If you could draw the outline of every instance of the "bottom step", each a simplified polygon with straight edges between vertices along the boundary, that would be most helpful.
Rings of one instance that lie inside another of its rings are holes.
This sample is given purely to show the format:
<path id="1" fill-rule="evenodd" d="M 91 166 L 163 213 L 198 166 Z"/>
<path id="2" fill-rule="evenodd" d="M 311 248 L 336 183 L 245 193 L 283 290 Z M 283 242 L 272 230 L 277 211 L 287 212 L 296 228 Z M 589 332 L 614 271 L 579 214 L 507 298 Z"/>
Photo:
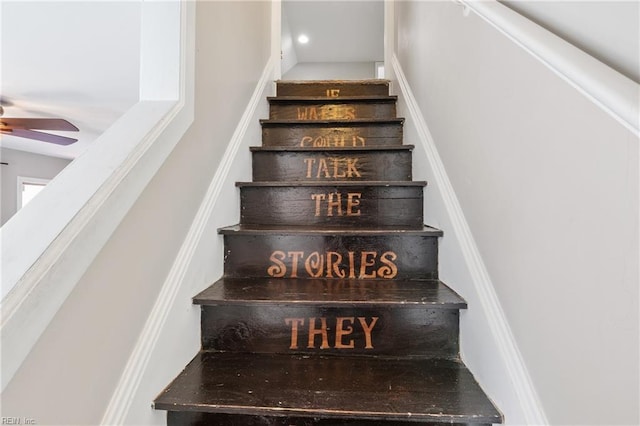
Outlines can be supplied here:
<path id="1" fill-rule="evenodd" d="M 362 357 L 345 357 L 204 352 L 198 354 L 185 369 L 156 399 L 154 408 L 170 411 L 169 424 L 209 424 L 232 425 L 238 424 L 291 425 L 353 425 L 374 424 L 403 425 L 407 422 L 427 424 L 434 423 L 484 424 L 501 423 L 501 416 L 485 395 L 471 374 L 462 363 L 453 360 Z M 241 415 L 246 421 L 241 420 L 228 414 Z"/>
<path id="2" fill-rule="evenodd" d="M 301 418 L 266 416 L 252 416 L 242 415 L 220 414 L 196 412 L 169 412 L 167 422 L 168 426 L 262 426 L 442 426 L 444 423 L 406 421 L 355 420 L 327 419 L 307 417 Z M 448 426 L 488 426 L 491 424 L 475 423 L 445 423 Z"/>

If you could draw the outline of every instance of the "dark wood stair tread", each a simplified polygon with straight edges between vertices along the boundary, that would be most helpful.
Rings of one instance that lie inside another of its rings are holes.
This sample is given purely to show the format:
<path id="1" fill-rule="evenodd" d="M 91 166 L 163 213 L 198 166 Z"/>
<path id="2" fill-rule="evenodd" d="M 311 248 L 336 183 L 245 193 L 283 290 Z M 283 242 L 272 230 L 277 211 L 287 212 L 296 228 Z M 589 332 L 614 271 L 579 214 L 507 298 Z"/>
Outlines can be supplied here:
<path id="1" fill-rule="evenodd" d="M 337 97 L 315 96 L 286 96 L 266 97 L 269 103 L 279 104 L 294 103 L 316 103 L 320 102 L 325 103 L 345 103 L 388 102 L 396 102 L 398 98 L 396 95 L 359 95 L 357 96 L 345 96 Z"/>
<path id="2" fill-rule="evenodd" d="M 338 126 L 357 126 L 383 124 L 400 124 L 404 123 L 404 118 L 399 118 L 364 118 L 320 120 L 279 119 L 260 119 L 260 124 L 264 126 L 280 126 L 303 125 L 315 126 L 319 125 Z"/>
<path id="3" fill-rule="evenodd" d="M 306 80 L 276 80 L 276 84 L 297 85 L 305 86 L 308 85 L 327 85 L 331 86 L 344 84 L 353 85 L 383 85 L 385 86 L 390 84 L 390 80 L 386 79 L 379 79 L 328 79 Z"/>
<path id="4" fill-rule="evenodd" d="M 293 227 L 289 225 L 276 226 L 244 225 L 239 224 L 230 226 L 219 228 L 218 233 L 224 235 L 263 235 L 267 234 L 290 235 L 325 235 L 341 237 L 348 236 L 395 236 L 406 235 L 429 236 L 441 237 L 444 234 L 441 230 L 426 225 L 420 229 L 403 229 L 378 227 L 374 228 L 348 229 L 340 229 L 319 228 L 312 226 L 299 226 Z"/>
<path id="5" fill-rule="evenodd" d="M 461 362 L 454 360 L 355 356 L 351 357 L 269 354 L 224 353 L 201 351 L 185 369 L 155 400 L 155 408 L 171 411 L 191 411 L 215 413 L 233 413 L 254 415 L 303 416 L 341 419 L 400 420 L 471 423 L 498 423 L 502 421 L 501 415 L 482 391 L 472 375 Z"/>
<path id="6" fill-rule="evenodd" d="M 388 80 L 376 79 L 369 79 L 367 80 L 291 80 L 293 81 L 280 80 L 276 81 L 276 91 L 278 96 L 322 96 L 335 98 L 338 97 L 360 95 L 369 95 L 373 94 L 388 95 L 390 83 Z"/>
<path id="7" fill-rule="evenodd" d="M 323 148 L 323 152 L 344 152 L 355 153 L 362 152 L 395 151 L 410 151 L 414 149 L 415 145 L 408 144 L 406 145 L 374 146 L 356 147 L 351 146 Z M 297 146 L 254 146 L 249 148 L 251 152 L 318 152 L 318 148 Z"/>
<path id="8" fill-rule="evenodd" d="M 313 181 L 309 182 L 293 181 L 288 182 L 284 181 L 271 181 L 269 182 L 236 182 L 236 187 L 315 187 L 319 186 L 326 187 L 406 187 L 423 187 L 427 185 L 427 181 Z"/>
<path id="9" fill-rule="evenodd" d="M 467 307 L 466 302 L 450 288 L 438 280 L 366 280 L 253 278 L 222 278 L 193 298 L 193 303 L 201 305 L 249 305 L 272 304 L 365 307 L 371 306 L 443 308 L 448 309 L 463 309 Z"/>

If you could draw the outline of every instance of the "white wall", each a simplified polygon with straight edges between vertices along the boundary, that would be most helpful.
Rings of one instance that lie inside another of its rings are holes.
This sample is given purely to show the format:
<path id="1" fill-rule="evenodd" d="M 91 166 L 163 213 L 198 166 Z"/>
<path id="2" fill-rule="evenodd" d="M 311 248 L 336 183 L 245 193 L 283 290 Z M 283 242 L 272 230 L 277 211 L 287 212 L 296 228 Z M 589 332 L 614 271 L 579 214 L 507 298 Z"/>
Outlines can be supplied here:
<path id="1" fill-rule="evenodd" d="M 0 5 L 0 35 L 2 54 L 0 65 L 0 90 L 7 117 L 65 118 L 78 127 L 80 131 L 70 134 L 79 142 L 63 146 L 3 135 L 3 147 L 71 159 L 76 158 L 90 146 L 102 133 L 139 100 L 140 87 L 139 78 L 141 42 L 143 1 L 139 0 L 115 1 L 67 1 L 63 0 L 29 1 L 4 0 Z"/>
<path id="2" fill-rule="evenodd" d="M 535 1 L 509 0 L 502 3 L 556 34 L 635 81 L 640 83 L 640 1 Z"/>
<path id="3" fill-rule="evenodd" d="M 282 74 L 286 74 L 290 69 L 296 65 L 298 61 L 295 50 L 293 37 L 286 12 L 286 8 L 281 8 L 281 70 Z"/>
<path id="4" fill-rule="evenodd" d="M 15 214 L 17 210 L 17 176 L 47 179 L 52 179 L 63 169 L 69 164 L 71 160 L 64 159 L 29 153 L 5 148 L 0 148 L 0 158 L 9 165 L 1 165 L 1 206 L 0 211 L 1 215 L 0 226 Z"/>
<path id="5" fill-rule="evenodd" d="M 2 394 L 3 416 L 26 416 L 36 419 L 39 424 L 95 424 L 99 423 L 124 367 L 196 212 L 224 151 L 268 60 L 270 51 L 270 4 L 266 2 L 198 2 L 197 7 L 196 74 L 196 103 L 195 122 L 122 222 L 110 240 L 73 291 Z M 163 413 L 151 411 L 149 399 L 132 408 L 148 422 L 162 423 Z M 195 316 L 196 331 L 185 331 L 185 335 L 197 335 L 198 320 Z M 198 311 L 186 303 L 177 309 Z M 159 374 L 171 375 L 166 366 Z M 206 286 L 209 282 L 203 281 L 193 285 Z M 211 261 L 221 263 L 222 257 Z"/>
<path id="6" fill-rule="evenodd" d="M 282 78 L 287 80 L 340 79 L 348 80 L 351 79 L 368 79 L 375 78 L 375 62 L 335 62 L 331 63 L 325 62 L 299 62 L 283 74 Z"/>
<path id="7" fill-rule="evenodd" d="M 397 57 L 430 130 L 529 373 L 550 424 L 639 424 L 639 379 L 638 248 L 639 145 L 637 138 L 536 60 L 473 14 L 464 18 L 461 7 L 452 2 L 401 2 L 396 2 L 397 36 Z M 469 313 L 462 316 L 463 350 L 467 341 L 491 344 L 492 336 L 464 336 L 471 325 L 466 322 L 476 308 L 470 303 Z M 488 377 L 502 374 L 488 357 L 473 373 Z M 455 276 L 455 267 L 444 261 L 443 277 Z M 513 407 L 501 406 L 505 413 L 508 424 Z M 455 288 L 465 289 L 466 283 L 448 282 Z M 505 390 L 493 388 L 490 393 L 498 395 Z M 443 244 L 448 244 L 446 228 Z"/>

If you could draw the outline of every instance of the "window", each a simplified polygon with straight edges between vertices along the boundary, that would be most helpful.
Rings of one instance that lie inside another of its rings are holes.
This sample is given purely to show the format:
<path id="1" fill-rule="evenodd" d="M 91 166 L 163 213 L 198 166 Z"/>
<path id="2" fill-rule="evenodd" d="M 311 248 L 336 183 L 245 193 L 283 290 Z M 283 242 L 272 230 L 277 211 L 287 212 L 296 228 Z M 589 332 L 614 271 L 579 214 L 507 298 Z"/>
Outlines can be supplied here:
<path id="1" fill-rule="evenodd" d="M 23 207 L 29 202 L 48 184 L 50 180 L 48 179 L 25 177 L 17 176 L 17 183 L 18 186 L 17 191 L 17 211 Z"/>

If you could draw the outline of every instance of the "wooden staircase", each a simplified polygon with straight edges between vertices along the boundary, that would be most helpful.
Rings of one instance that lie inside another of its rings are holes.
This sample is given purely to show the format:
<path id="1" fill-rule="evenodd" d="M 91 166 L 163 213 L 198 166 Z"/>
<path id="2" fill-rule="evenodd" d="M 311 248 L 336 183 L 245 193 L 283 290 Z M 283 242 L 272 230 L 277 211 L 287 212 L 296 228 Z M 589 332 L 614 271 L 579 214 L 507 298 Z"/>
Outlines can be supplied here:
<path id="1" fill-rule="evenodd" d="M 459 358 L 459 310 L 467 307 L 465 301 L 438 279 L 438 239 L 443 232 L 423 224 L 423 189 L 427 182 L 412 181 L 411 145 L 402 145 L 402 119 L 396 117 L 396 98 L 390 94 L 387 80 L 337 81 L 277 82 L 277 97 L 269 98 L 270 118 L 262 121 L 263 146 L 253 148 L 253 182 L 240 183 L 241 224 L 220 229 L 225 245 L 224 277 L 194 298 L 201 307 L 202 350 L 155 400 L 155 408 L 168 411 L 168 425 L 403 425 L 468 424 L 481 425 L 501 423 L 503 419 Z"/>

